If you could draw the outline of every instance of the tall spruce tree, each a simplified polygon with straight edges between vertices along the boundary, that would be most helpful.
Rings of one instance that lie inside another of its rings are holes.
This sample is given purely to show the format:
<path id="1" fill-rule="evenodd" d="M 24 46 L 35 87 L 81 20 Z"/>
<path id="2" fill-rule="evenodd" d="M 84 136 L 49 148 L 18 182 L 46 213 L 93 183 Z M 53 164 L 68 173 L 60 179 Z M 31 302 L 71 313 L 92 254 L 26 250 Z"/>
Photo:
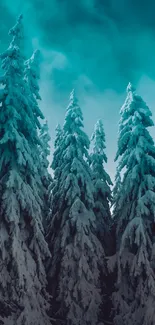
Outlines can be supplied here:
<path id="1" fill-rule="evenodd" d="M 98 120 L 95 126 L 94 131 L 91 138 L 92 144 L 92 151 L 90 155 L 90 164 L 92 172 L 92 179 L 95 191 L 94 192 L 94 199 L 95 203 L 94 207 L 94 211 L 96 218 L 96 234 L 103 246 L 106 254 L 108 256 L 112 254 L 114 250 L 114 241 L 112 237 L 111 231 L 112 221 L 110 210 L 111 199 L 112 200 L 110 187 L 112 184 L 110 177 L 105 170 L 105 163 L 107 163 L 107 157 L 105 153 L 105 147 L 106 149 L 105 140 L 105 136 L 103 124 L 102 120 Z M 103 318 L 110 322 L 111 318 L 111 313 L 110 315 L 112 305 L 111 302 L 111 293 L 113 289 L 113 284 L 111 280 L 111 276 L 108 275 L 108 271 L 105 279 L 105 271 L 101 269 L 101 274 L 102 282 L 103 286 L 101 286 L 102 290 L 103 297 L 104 295 L 102 312 Z"/>
<path id="2" fill-rule="evenodd" d="M 89 140 L 83 130 L 83 116 L 73 90 L 70 97 L 70 102 L 66 114 L 65 121 L 61 135 L 61 140 L 59 141 L 59 148 L 56 148 L 58 161 L 54 155 L 54 182 L 57 177 L 58 187 L 57 193 L 53 193 L 53 205 L 57 205 L 58 208 L 52 216 L 52 225 L 48 234 L 48 238 L 49 244 L 52 249 L 52 257 L 49 268 L 49 288 L 55 302 L 55 314 L 64 319 L 67 325 L 92 325 L 98 324 L 98 316 L 101 303 L 100 282 L 100 275 L 99 268 L 104 268 L 105 264 L 104 259 L 104 251 L 95 233 L 96 227 L 96 218 L 93 212 L 94 202 L 93 194 L 94 190 L 91 178 L 91 171 L 86 161 L 88 157 Z"/>
<path id="3" fill-rule="evenodd" d="M 125 325 L 151 325 L 155 324 L 155 312 L 154 308 L 155 298 L 155 277 L 151 257 L 153 250 L 153 230 L 155 211 L 155 148 L 153 140 L 147 128 L 153 126 L 151 111 L 141 97 L 137 95 L 133 86 L 129 84 L 127 90 L 127 97 L 120 113 L 121 117 L 119 127 L 118 151 L 115 160 L 119 159 L 119 171 L 123 170 L 124 174 L 119 195 L 119 205 L 116 211 L 115 219 L 116 223 L 117 253 L 116 251 L 118 273 L 116 291 L 114 295 L 115 315 L 114 324 Z"/>
<path id="4" fill-rule="evenodd" d="M 95 189 L 94 196 L 95 204 L 94 208 L 94 212 L 96 216 L 97 222 L 97 232 L 100 239 L 103 244 L 107 252 L 111 246 L 109 241 L 110 237 L 111 217 L 110 209 L 111 197 L 111 191 L 110 187 L 112 184 L 110 177 L 105 170 L 104 163 L 107 163 L 107 157 L 105 153 L 105 136 L 103 124 L 102 120 L 98 120 L 95 126 L 95 128 L 91 138 L 92 144 L 93 145 L 92 150 L 90 157 L 93 184 Z"/>
<path id="5" fill-rule="evenodd" d="M 14 26 L 9 33 L 12 37 L 12 41 L 8 49 L 1 55 L 3 75 L 0 80 L 3 87 L 0 96 L 0 204 L 0 255 L 0 321 L 6 325 L 40 325 L 44 324 L 49 325 L 49 319 L 46 313 L 46 309 L 48 305 L 46 301 L 46 276 L 43 262 L 45 258 L 50 255 L 47 244 L 44 238 L 42 223 L 41 202 L 39 191 L 40 185 L 40 179 L 38 176 L 37 162 L 39 158 L 38 147 L 39 142 L 34 115 L 28 95 L 29 91 L 26 83 L 24 79 L 24 58 L 22 45 L 24 40 L 23 31 L 23 20 L 21 15 Z"/>

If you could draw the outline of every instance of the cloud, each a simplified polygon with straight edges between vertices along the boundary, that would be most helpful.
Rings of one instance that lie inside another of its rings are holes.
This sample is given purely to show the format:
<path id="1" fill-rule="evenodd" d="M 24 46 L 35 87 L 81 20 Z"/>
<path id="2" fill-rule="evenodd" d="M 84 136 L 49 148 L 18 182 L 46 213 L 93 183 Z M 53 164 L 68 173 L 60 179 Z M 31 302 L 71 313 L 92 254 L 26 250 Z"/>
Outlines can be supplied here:
<path id="1" fill-rule="evenodd" d="M 33 0 L 27 2 L 29 4 L 26 14 L 30 17 L 36 33 L 42 46 L 47 49 L 52 50 L 65 56 L 69 64 L 66 67 L 66 72 L 56 68 L 51 77 L 55 79 L 55 85 L 57 84 L 58 88 L 67 92 L 71 86 L 78 79 L 80 75 L 85 75 L 102 91 L 108 88 L 115 89 L 119 94 L 123 92 L 128 80 L 132 80 L 136 84 L 144 73 L 151 77 L 155 77 L 155 70 L 150 68 L 150 62 L 153 62 L 155 49 L 155 39 L 152 32 L 154 27 L 151 12 L 155 6 L 151 3 L 152 7 L 144 5 L 142 8 L 140 1 L 136 0 L 133 5 L 131 1 L 127 0 L 120 0 L 119 2 L 114 0 L 107 1 L 95 0 L 80 0 L 76 2 L 69 0 L 62 1 L 58 0 L 49 1 L 47 0 Z M 67 81 L 68 87 L 64 85 L 64 80 Z"/>
<path id="2" fill-rule="evenodd" d="M 14 6 L 11 5 L 11 0 L 5 0 L 6 5 L 12 14 L 17 15 L 22 10 L 25 15 L 25 24 L 28 37 L 37 38 L 42 48 L 58 53 L 67 59 L 67 65 L 65 62 L 65 68 L 58 68 L 59 61 L 51 76 L 59 90 L 68 92 L 71 86 L 76 82 L 80 75 L 86 75 L 100 91 L 110 88 L 122 93 L 129 79 L 136 85 L 143 74 L 147 74 L 151 79 L 155 77 L 154 53 L 155 51 L 155 23 L 152 12 L 154 12 L 155 4 L 151 1 L 149 5 L 144 4 L 141 6 L 140 0 L 134 1 L 134 5 L 130 0 L 119 0 L 119 2 L 114 0 L 80 0 L 76 2 L 69 0 L 59 1 L 61 0 L 29 0 L 23 3 L 19 0 L 14 1 Z M 61 63 L 63 58 L 58 56 Z M 30 51 L 31 47 L 29 43 Z"/>
<path id="3" fill-rule="evenodd" d="M 64 56 L 69 63 L 66 67 L 66 74 L 64 69 L 59 69 L 55 68 L 54 74 L 51 76 L 62 90 L 64 86 L 63 77 L 67 82 L 69 87 L 65 87 L 66 91 L 78 79 L 80 75 L 85 75 L 102 91 L 108 88 L 114 89 L 121 94 L 129 79 L 136 84 L 144 73 L 151 78 L 155 78 L 154 51 L 155 53 L 155 26 L 154 13 L 155 5 L 153 1 L 141 5 L 141 1 L 137 0 L 133 2 L 129 0 L 119 0 L 119 2 L 114 0 L 80 0 L 76 2 L 69 0 L 59 1 L 61 0 L 29 0 L 25 2 L 21 2 L 21 0 L 15 0 L 12 7 L 12 0 L 5 0 L 5 5 L 1 2 L 4 8 L 5 24 L 12 25 L 9 21 L 9 16 L 5 16 L 5 12 L 12 17 L 18 15 L 22 10 L 25 18 L 25 27 L 28 38 L 38 38 L 39 42 L 44 49 L 51 50 Z M 29 53 L 32 49 L 30 43 L 29 45 Z"/>

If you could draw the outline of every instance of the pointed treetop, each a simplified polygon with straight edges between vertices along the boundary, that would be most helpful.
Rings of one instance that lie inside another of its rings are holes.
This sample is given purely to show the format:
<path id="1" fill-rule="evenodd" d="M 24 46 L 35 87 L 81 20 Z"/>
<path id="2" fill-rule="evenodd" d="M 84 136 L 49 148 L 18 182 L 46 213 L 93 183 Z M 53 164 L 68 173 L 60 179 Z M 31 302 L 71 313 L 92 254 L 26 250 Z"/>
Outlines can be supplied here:
<path id="1" fill-rule="evenodd" d="M 73 89 L 70 94 L 70 99 L 72 100 L 75 96 L 75 89 Z"/>
<path id="2" fill-rule="evenodd" d="M 56 134 L 58 134 L 62 132 L 62 129 L 59 123 L 56 125 L 55 132 L 56 130 Z"/>
<path id="3" fill-rule="evenodd" d="M 104 134 L 105 136 L 104 130 L 103 123 L 102 119 L 98 119 L 100 120 L 97 120 L 95 127 L 95 130 L 99 130 L 97 131 L 103 135 Z"/>
<path id="4" fill-rule="evenodd" d="M 105 134 L 102 120 L 100 118 L 96 123 L 94 129 L 94 131 L 91 137 L 91 141 L 94 141 L 94 146 L 96 147 L 97 145 L 97 149 L 102 151 L 102 150 L 106 148 L 105 143 Z M 107 159 L 106 160 L 107 162 Z"/>
<path id="5" fill-rule="evenodd" d="M 14 46 L 18 46 L 20 45 L 20 41 L 24 39 L 23 22 L 23 15 L 21 14 L 18 18 L 16 23 L 9 31 L 9 35 L 12 35 L 13 37 L 13 39 L 11 45 Z"/>
<path id="6" fill-rule="evenodd" d="M 17 22 L 21 22 L 21 21 L 23 18 L 23 14 L 20 14 L 18 17 Z"/>
<path id="7" fill-rule="evenodd" d="M 129 82 L 128 86 L 127 87 L 127 92 L 131 92 L 129 91 L 134 92 L 136 91 L 136 90 L 134 86 L 132 85 L 133 84 Z"/>
<path id="8" fill-rule="evenodd" d="M 41 54 L 39 49 L 36 49 L 33 53 L 31 59 L 31 61 L 39 62 L 38 61 L 40 62 L 40 56 Z"/>
<path id="9" fill-rule="evenodd" d="M 69 104 L 66 110 L 65 121 L 63 127 L 63 131 L 75 134 L 76 132 L 78 133 L 83 131 L 80 131 L 81 127 L 83 128 L 83 115 L 80 107 L 78 103 L 78 99 L 75 96 L 75 91 L 73 90 L 70 95 L 70 99 Z"/>
<path id="10" fill-rule="evenodd" d="M 73 89 L 70 94 L 70 101 L 72 104 L 76 104 L 78 101 L 75 94 L 75 89 Z"/>
<path id="11" fill-rule="evenodd" d="M 127 95 L 126 99 L 120 110 L 120 115 L 126 114 L 128 111 L 130 106 L 130 102 L 133 101 L 136 94 L 136 92 L 135 94 L 136 90 L 134 86 L 133 86 L 131 82 L 130 81 L 126 89 Z"/>
<path id="12" fill-rule="evenodd" d="M 48 123 L 46 119 L 44 123 L 42 126 L 42 132 L 47 132 L 48 130 Z"/>
<path id="13" fill-rule="evenodd" d="M 95 125 L 94 131 L 91 138 L 91 141 L 93 145 L 92 148 L 92 153 L 90 154 L 91 162 L 91 167 L 94 173 L 95 172 L 97 176 L 97 178 L 103 179 L 108 185 L 113 185 L 111 180 L 109 176 L 104 169 L 104 162 L 107 163 L 107 157 L 105 153 L 105 147 L 106 149 L 105 140 L 105 136 L 103 123 L 101 119 L 99 119 Z M 111 193 L 110 189 L 108 187 L 108 192 Z"/>
<path id="14" fill-rule="evenodd" d="M 32 70 L 31 71 L 32 76 L 36 76 L 38 80 L 40 78 L 39 71 L 39 67 L 41 55 L 40 54 L 40 50 L 36 49 L 33 53 L 31 57 L 25 62 L 25 65 L 28 70 Z"/>
<path id="15" fill-rule="evenodd" d="M 102 119 L 98 119 L 96 123 L 98 125 L 102 127 L 103 127 L 103 123 Z"/>

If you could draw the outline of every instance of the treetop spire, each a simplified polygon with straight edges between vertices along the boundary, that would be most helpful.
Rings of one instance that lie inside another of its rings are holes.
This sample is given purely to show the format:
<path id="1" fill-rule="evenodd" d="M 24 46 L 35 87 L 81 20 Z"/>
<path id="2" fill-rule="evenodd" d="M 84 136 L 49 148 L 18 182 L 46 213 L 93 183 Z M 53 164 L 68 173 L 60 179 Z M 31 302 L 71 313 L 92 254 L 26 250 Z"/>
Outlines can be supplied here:
<path id="1" fill-rule="evenodd" d="M 76 97 L 75 89 L 73 89 L 70 94 L 70 103 L 73 104 L 77 104 L 78 101 Z"/>
<path id="2" fill-rule="evenodd" d="M 12 43 L 11 41 L 11 46 L 16 46 L 20 47 L 21 43 L 24 39 L 24 31 L 23 20 L 23 16 L 21 13 L 17 19 L 17 21 L 15 25 L 9 30 L 9 35 L 13 36 Z"/>
<path id="3" fill-rule="evenodd" d="M 136 89 L 131 82 L 129 82 L 127 88 L 127 93 L 131 91 L 131 92 L 135 92 L 136 90 Z"/>

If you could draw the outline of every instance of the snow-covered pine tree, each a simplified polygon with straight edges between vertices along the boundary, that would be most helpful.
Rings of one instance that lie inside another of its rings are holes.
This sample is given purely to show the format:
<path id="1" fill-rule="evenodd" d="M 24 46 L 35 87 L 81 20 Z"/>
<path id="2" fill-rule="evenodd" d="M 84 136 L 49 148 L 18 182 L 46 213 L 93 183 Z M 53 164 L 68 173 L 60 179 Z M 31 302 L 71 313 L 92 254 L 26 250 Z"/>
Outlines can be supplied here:
<path id="1" fill-rule="evenodd" d="M 95 204 L 94 208 L 94 212 L 97 218 L 97 232 L 100 239 L 106 251 L 109 251 L 110 245 L 109 239 L 110 239 L 111 215 L 110 211 L 111 195 L 111 191 L 110 186 L 113 185 L 110 177 L 105 170 L 104 164 L 107 163 L 107 157 L 105 153 L 105 136 L 103 124 L 102 120 L 98 120 L 95 126 L 94 131 L 91 138 L 92 144 L 92 151 L 90 155 L 90 164 L 92 172 L 92 176 L 93 184 L 95 189 L 94 198 Z"/>
<path id="2" fill-rule="evenodd" d="M 117 223 L 116 226 L 117 250 L 116 254 L 117 258 L 117 265 L 118 273 L 116 291 L 114 295 L 115 315 L 114 324 L 118 325 L 151 325 L 155 324 L 155 311 L 154 307 L 155 301 L 155 277 L 151 263 L 151 257 L 153 240 L 152 227 L 154 223 L 155 209 L 155 148 L 153 140 L 147 128 L 153 126 L 151 111 L 141 97 L 137 95 L 133 86 L 130 83 L 127 88 L 127 97 L 120 113 L 121 117 L 119 127 L 118 151 L 115 160 L 119 159 L 119 171 L 124 170 L 123 178 L 119 195 L 119 205 L 116 211 L 115 219 Z"/>
<path id="3" fill-rule="evenodd" d="M 92 179 L 95 191 L 94 192 L 94 200 L 95 204 L 94 207 L 94 211 L 96 218 L 96 227 L 97 229 L 96 234 L 103 246 L 106 254 L 108 256 L 113 253 L 114 247 L 114 242 L 111 234 L 112 218 L 111 220 L 110 206 L 112 198 L 111 197 L 111 191 L 110 187 L 112 184 L 110 177 L 105 170 L 105 163 L 107 163 L 107 157 L 105 153 L 106 146 L 105 143 L 105 136 L 103 124 L 101 118 L 96 124 L 91 138 L 92 146 L 92 150 L 90 156 L 90 164 L 92 172 Z M 101 286 L 102 290 L 102 294 L 104 298 L 103 301 L 102 315 L 103 314 L 105 319 L 110 321 L 111 303 L 111 295 L 112 287 L 111 276 L 107 275 L 105 279 L 105 272 L 101 270 L 101 274 L 102 282 L 103 286 Z"/>
<path id="4" fill-rule="evenodd" d="M 73 90 L 70 97 L 70 102 L 66 114 L 59 150 L 59 160 L 55 159 L 54 178 L 55 180 L 55 173 L 58 169 L 59 178 L 57 195 L 53 197 L 53 204 L 59 203 L 57 211 L 52 216 L 52 226 L 48 235 L 49 244 L 52 249 L 52 257 L 48 272 L 49 278 L 49 288 L 55 302 L 55 315 L 65 319 L 65 324 L 70 325 L 94 325 L 98 324 L 98 316 L 101 303 L 100 284 L 100 275 L 99 268 L 104 268 L 104 251 L 100 242 L 96 236 L 96 218 L 93 212 L 94 202 L 93 194 L 94 190 L 91 178 L 91 171 L 89 166 L 86 161 L 88 157 L 89 140 L 83 130 L 83 116 Z"/>
<path id="5" fill-rule="evenodd" d="M 32 111 L 29 99 L 27 95 L 29 91 L 24 79 L 24 65 L 23 44 L 24 40 L 23 25 L 23 18 L 21 14 L 14 27 L 8 32 L 12 37 L 12 41 L 8 49 L 1 55 L 3 75 L 0 80 L 2 87 L 0 97 L 0 256 L 0 322 L 6 325 L 41 325 L 50 323 L 46 311 L 48 305 L 46 300 L 47 296 L 45 288 L 46 286 L 46 276 L 43 262 L 45 258 L 50 255 L 47 244 L 44 238 L 42 222 L 41 206 L 41 202 L 38 188 L 40 188 L 40 180 L 36 163 L 39 159 L 38 145 L 39 143 L 34 115 Z"/>

